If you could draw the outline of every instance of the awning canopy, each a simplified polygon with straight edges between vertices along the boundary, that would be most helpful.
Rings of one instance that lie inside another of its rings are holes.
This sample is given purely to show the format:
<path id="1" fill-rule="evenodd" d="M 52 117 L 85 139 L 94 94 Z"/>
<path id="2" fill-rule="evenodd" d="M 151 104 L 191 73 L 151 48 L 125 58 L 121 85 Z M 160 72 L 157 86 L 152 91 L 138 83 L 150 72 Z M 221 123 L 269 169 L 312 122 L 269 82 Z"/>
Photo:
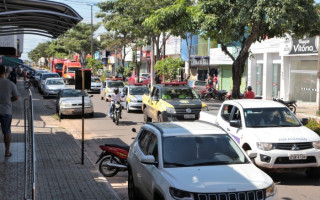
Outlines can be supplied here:
<path id="1" fill-rule="evenodd" d="M 10 35 L 17 34 L 31 34 L 49 37 L 52 38 L 56 38 L 70 29 L 82 20 L 82 17 L 74 10 L 66 4 L 51 1 L 37 0 L 0 0 L 0 36 Z"/>

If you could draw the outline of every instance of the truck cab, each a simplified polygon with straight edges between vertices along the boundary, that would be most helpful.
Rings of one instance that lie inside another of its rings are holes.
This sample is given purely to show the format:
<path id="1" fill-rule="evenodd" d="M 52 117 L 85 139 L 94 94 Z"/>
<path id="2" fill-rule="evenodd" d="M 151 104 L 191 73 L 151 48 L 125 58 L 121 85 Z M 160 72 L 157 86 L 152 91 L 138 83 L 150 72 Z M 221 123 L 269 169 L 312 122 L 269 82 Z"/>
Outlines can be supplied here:
<path id="1" fill-rule="evenodd" d="M 50 71 L 54 72 L 59 74 L 60 77 L 62 77 L 63 66 L 65 61 L 67 60 L 61 59 L 53 59 L 50 66 Z"/>
<path id="2" fill-rule="evenodd" d="M 63 65 L 62 76 L 66 84 L 74 84 L 75 80 L 75 71 L 81 69 L 81 63 L 77 61 L 65 61 Z"/>

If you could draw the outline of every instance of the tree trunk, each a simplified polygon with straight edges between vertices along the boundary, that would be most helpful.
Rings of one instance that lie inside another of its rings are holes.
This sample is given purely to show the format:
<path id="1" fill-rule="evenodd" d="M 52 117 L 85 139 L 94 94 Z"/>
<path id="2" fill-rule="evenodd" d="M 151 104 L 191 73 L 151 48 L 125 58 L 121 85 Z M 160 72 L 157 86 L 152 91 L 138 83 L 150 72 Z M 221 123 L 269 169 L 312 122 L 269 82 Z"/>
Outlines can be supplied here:
<path id="1" fill-rule="evenodd" d="M 240 97 L 240 89 L 241 81 L 245 66 L 246 61 L 248 58 L 249 54 L 248 52 L 242 53 L 241 51 L 239 55 L 237 58 L 234 62 L 232 66 L 232 77 L 233 83 L 232 94 L 232 98 L 235 99 L 239 99 Z"/>

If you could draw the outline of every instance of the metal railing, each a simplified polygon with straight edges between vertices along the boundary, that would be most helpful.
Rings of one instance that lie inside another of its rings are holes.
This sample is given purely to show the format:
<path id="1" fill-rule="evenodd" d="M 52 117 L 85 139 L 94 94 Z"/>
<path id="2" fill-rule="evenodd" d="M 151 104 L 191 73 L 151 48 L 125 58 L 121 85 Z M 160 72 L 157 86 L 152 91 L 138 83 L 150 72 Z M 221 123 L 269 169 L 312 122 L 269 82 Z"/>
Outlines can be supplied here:
<path id="1" fill-rule="evenodd" d="M 35 200 L 36 198 L 36 180 L 35 176 L 36 166 L 36 157 L 35 146 L 34 129 L 33 122 L 34 118 L 33 111 L 33 103 L 31 90 L 29 88 L 29 93 L 28 98 L 24 99 L 24 121 L 25 143 L 25 180 L 24 199 L 27 200 Z"/>

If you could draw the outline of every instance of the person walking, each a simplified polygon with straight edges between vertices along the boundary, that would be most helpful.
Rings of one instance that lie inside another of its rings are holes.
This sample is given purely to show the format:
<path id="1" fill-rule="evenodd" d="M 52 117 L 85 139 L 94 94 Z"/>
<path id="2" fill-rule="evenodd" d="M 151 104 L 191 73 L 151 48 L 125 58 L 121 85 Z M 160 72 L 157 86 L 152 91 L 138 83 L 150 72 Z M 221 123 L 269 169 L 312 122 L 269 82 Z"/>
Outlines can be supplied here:
<path id="1" fill-rule="evenodd" d="M 16 85 L 12 82 L 6 79 L 6 74 L 5 67 L 1 65 L 0 66 L 0 86 L 1 84 L 0 91 L 0 123 L 3 135 L 4 135 L 5 151 L 5 157 L 9 157 L 12 155 L 10 151 L 11 135 L 12 110 L 12 102 L 17 100 L 19 95 Z"/>
<path id="2" fill-rule="evenodd" d="M 17 78 L 17 73 L 15 68 L 13 68 L 8 77 L 8 79 L 16 84 Z"/>
<path id="3" fill-rule="evenodd" d="M 247 88 L 248 91 L 245 93 L 244 97 L 247 99 L 254 99 L 255 97 L 255 95 L 253 91 L 252 92 L 252 88 L 253 87 L 249 86 Z"/>

